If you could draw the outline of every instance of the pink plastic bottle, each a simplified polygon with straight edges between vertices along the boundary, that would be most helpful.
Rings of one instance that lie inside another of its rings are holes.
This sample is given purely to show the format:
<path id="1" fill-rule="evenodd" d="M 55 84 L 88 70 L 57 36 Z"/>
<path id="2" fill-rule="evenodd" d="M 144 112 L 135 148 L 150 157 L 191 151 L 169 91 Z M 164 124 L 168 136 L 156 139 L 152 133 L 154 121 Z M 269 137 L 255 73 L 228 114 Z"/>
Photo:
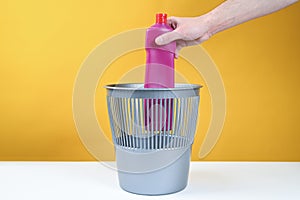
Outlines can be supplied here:
<path id="1" fill-rule="evenodd" d="M 160 46 L 156 45 L 155 40 L 156 37 L 164 33 L 169 32 L 173 30 L 167 23 L 167 14 L 160 13 L 156 15 L 156 22 L 154 25 L 147 29 L 145 46 L 146 50 L 146 63 L 145 84 L 145 88 L 174 88 L 174 62 L 176 46 L 175 42 L 166 45 Z"/>
<path id="2" fill-rule="evenodd" d="M 167 23 L 167 14 L 160 13 L 156 15 L 156 22 L 154 25 L 147 29 L 145 46 L 146 50 L 146 64 L 145 79 L 144 88 L 174 88 L 174 62 L 176 46 L 175 42 L 166 45 L 160 46 L 156 45 L 155 40 L 156 37 L 164 33 L 169 32 L 173 30 Z M 147 130 L 152 131 L 152 130 L 156 131 L 160 130 L 164 131 L 168 131 L 172 129 L 172 124 L 173 114 L 172 110 L 173 104 L 173 99 L 163 99 L 161 100 L 146 100 L 145 105 L 145 122 Z M 159 113 L 155 113 L 157 109 Z M 157 120 L 155 116 L 159 116 Z M 159 119 L 161 115 L 162 119 Z M 158 109 L 155 108 L 158 106 Z"/>

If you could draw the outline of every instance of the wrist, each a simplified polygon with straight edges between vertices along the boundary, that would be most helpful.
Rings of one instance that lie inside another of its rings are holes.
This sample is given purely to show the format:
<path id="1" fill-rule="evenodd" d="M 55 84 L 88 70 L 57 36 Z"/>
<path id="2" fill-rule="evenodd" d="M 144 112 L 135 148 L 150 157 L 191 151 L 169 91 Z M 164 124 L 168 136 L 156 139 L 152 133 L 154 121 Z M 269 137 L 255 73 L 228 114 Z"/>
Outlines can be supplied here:
<path id="1" fill-rule="evenodd" d="M 205 19 L 205 23 L 207 24 L 208 30 L 211 35 L 213 35 L 232 26 L 234 19 L 232 18 L 227 18 L 223 16 L 221 16 L 215 11 L 217 10 L 213 10 L 203 15 Z"/>
<path id="2" fill-rule="evenodd" d="M 208 13 L 197 17 L 195 17 L 195 21 L 196 21 L 195 27 L 197 27 L 197 31 L 200 35 L 207 34 L 211 36 L 214 34 L 212 30 L 214 29 L 214 24 L 212 19 L 210 15 Z"/>

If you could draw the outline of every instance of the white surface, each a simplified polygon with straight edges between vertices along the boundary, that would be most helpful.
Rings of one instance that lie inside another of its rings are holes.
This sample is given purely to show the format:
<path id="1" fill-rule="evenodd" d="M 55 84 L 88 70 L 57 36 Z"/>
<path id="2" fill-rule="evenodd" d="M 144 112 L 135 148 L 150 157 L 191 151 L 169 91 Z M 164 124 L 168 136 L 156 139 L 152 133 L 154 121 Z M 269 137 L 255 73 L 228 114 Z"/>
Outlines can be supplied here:
<path id="1" fill-rule="evenodd" d="M 144 196 L 128 193 L 122 190 L 118 185 L 116 171 L 112 170 L 97 162 L 0 162 L 0 200 L 28 199 L 33 200 L 58 200 L 62 199 L 69 200 L 88 200 L 115 199 L 119 200 L 124 199 L 184 199 L 201 199 L 205 200 L 216 199 L 274 199 L 300 199 L 300 162 L 192 162 L 190 172 L 189 183 L 186 189 L 181 192 L 169 195 L 159 196 Z"/>

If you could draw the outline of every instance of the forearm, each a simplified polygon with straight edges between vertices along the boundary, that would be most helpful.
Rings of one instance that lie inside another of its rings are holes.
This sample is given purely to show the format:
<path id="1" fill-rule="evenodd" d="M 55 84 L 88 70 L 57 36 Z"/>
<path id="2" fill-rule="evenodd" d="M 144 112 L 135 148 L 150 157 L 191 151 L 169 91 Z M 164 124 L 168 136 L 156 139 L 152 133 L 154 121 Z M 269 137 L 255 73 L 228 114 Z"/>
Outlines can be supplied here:
<path id="1" fill-rule="evenodd" d="M 298 0 L 228 0 L 223 3 L 210 12 L 206 14 L 207 16 L 208 23 L 210 27 L 210 32 L 212 35 L 216 33 L 247 21 L 261 16 L 266 15 L 281 9 L 294 3 Z"/>

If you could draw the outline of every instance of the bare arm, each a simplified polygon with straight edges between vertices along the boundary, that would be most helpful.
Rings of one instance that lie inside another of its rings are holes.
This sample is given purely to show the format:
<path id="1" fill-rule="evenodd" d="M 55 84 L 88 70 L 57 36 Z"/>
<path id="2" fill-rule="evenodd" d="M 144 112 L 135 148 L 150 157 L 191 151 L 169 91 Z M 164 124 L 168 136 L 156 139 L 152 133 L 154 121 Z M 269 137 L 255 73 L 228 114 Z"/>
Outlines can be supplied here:
<path id="1" fill-rule="evenodd" d="M 272 13 L 281 9 L 293 3 L 297 2 L 297 0 L 228 0 L 207 14 L 210 16 L 208 17 L 211 22 L 213 34 L 221 31 L 250 20 L 256 18 Z"/>
<path id="2" fill-rule="evenodd" d="M 168 18 L 168 22 L 175 30 L 171 32 L 165 34 L 156 38 L 156 43 L 159 45 L 163 45 L 175 41 L 177 42 L 177 54 L 182 47 L 199 44 L 208 39 L 213 35 L 221 31 L 242 23 L 271 13 L 286 7 L 298 1 L 296 0 L 227 0 L 211 11 L 201 16 L 192 18 L 172 17 Z"/>

